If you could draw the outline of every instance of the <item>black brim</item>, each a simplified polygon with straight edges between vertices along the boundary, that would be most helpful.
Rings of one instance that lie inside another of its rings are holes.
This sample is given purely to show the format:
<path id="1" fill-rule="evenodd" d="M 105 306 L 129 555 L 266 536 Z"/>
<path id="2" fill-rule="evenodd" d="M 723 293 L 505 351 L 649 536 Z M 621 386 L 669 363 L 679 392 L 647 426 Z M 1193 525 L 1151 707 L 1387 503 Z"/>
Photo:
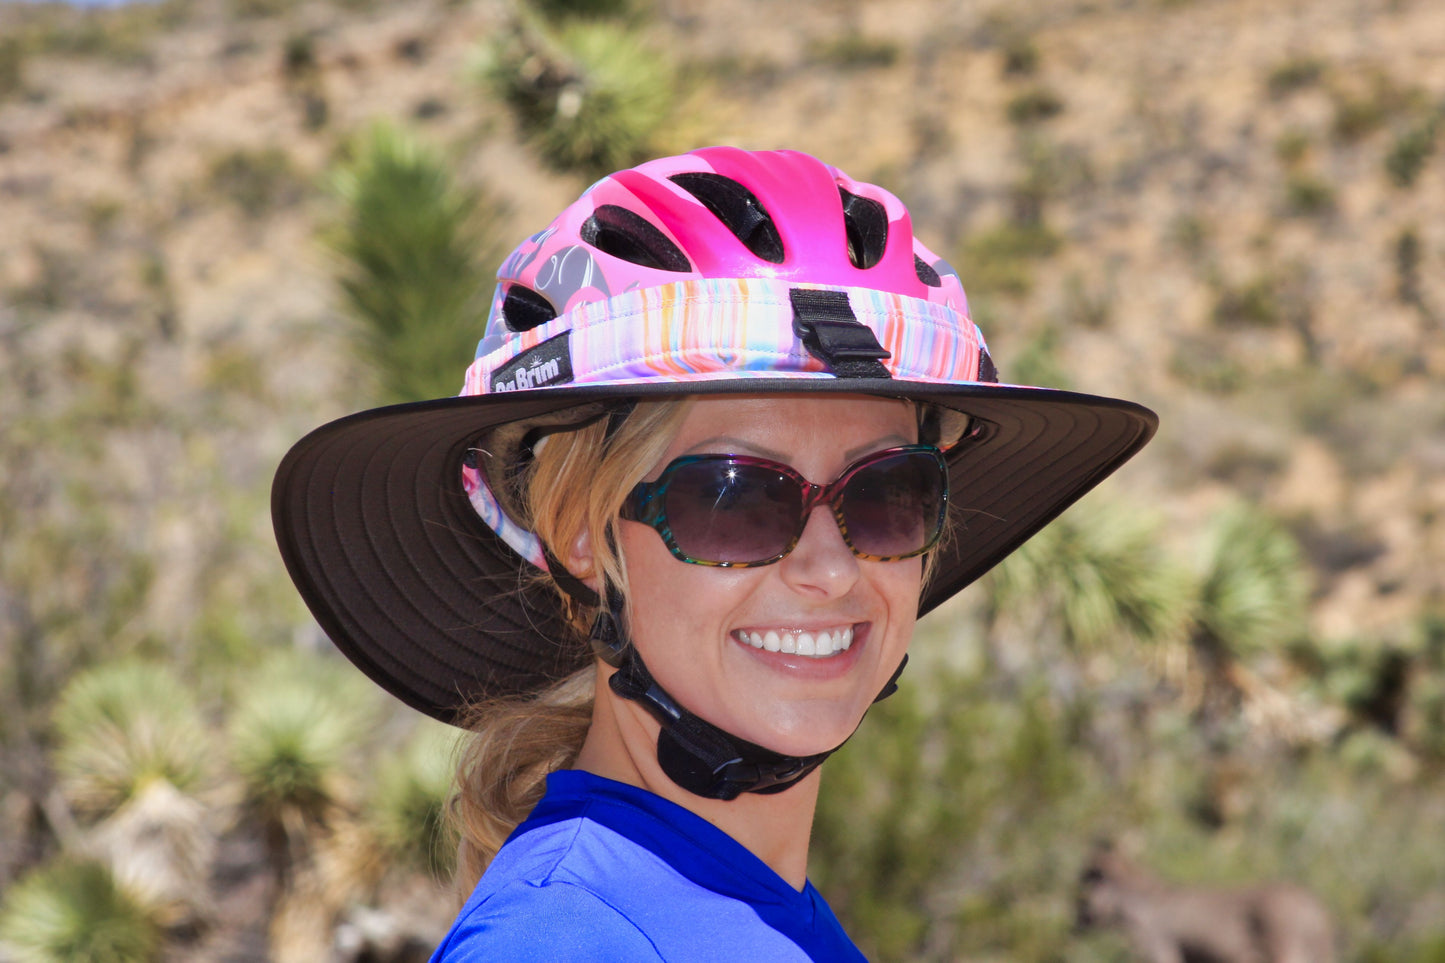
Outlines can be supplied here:
<path id="1" fill-rule="evenodd" d="M 1128 402 L 1062 391 L 987 384 L 942 385 L 879 379 L 817 379 L 777 378 L 623 387 L 613 384 L 444 399 L 365 411 L 322 426 L 293 446 L 279 466 L 272 492 L 273 521 L 283 560 L 310 610 L 341 651 L 382 687 L 421 712 L 451 723 L 468 702 L 491 696 L 537 691 L 585 665 L 592 656 L 569 637 L 555 596 L 474 512 L 461 483 L 461 463 L 468 447 L 492 425 L 536 416 L 588 402 L 691 394 L 803 392 L 885 395 L 933 403 L 968 413 L 983 430 L 950 452 L 950 537 L 920 603 L 920 616 L 971 583 L 1131 457 L 1152 437 L 1158 422 L 1152 411 Z"/>

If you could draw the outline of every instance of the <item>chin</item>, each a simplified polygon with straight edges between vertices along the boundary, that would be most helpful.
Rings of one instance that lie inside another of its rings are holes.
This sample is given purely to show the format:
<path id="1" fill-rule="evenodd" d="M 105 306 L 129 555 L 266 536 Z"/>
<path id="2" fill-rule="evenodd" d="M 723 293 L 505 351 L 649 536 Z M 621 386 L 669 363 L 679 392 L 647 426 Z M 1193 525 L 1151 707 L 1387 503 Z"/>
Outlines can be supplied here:
<path id="1" fill-rule="evenodd" d="M 803 713 L 784 722 L 748 733 L 738 730 L 732 730 L 750 741 L 783 755 L 806 756 L 833 750 L 846 741 L 856 729 L 861 716 L 842 717 L 831 712 L 826 719 L 815 713 Z"/>

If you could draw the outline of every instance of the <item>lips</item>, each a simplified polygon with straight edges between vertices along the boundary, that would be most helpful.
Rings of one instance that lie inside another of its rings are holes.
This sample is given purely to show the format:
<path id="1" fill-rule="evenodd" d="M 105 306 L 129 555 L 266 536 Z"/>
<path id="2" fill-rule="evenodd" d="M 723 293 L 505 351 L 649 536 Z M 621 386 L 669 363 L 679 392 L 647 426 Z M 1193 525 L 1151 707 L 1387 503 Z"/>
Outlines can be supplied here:
<path id="1" fill-rule="evenodd" d="M 770 629 L 764 630 L 737 630 L 734 634 L 737 640 L 758 650 L 823 659 L 847 651 L 854 642 L 854 628 L 849 624 L 824 629 L 810 630 Z"/>

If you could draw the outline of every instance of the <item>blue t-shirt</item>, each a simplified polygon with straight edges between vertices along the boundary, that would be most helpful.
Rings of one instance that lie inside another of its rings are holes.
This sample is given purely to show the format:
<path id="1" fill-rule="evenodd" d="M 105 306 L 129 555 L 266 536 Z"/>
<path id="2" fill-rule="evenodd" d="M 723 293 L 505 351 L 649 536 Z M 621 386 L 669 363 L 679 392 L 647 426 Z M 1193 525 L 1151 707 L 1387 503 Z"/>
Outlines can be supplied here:
<path id="1" fill-rule="evenodd" d="M 568 963 L 572 961 L 661 961 L 689 963 L 765 960 L 772 963 L 843 962 L 864 960 L 811 882 L 800 893 L 736 840 L 694 813 L 642 789 L 580 771 L 566 770 L 549 775 L 545 796 L 501 848 L 430 963 Z"/>

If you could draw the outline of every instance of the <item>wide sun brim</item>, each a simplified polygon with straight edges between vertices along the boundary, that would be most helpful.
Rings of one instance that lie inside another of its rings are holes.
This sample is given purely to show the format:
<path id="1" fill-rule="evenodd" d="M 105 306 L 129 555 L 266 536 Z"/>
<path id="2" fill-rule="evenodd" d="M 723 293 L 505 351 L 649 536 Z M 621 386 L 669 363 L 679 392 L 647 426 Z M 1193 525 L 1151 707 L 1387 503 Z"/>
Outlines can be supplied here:
<path id="1" fill-rule="evenodd" d="M 792 392 L 882 395 L 942 405 L 969 414 L 973 431 L 950 451 L 950 535 L 922 596 L 918 614 L 925 614 L 982 575 L 1136 453 L 1157 430 L 1155 413 L 1131 402 L 1059 390 L 979 383 L 939 384 L 895 380 L 770 378 L 679 384 L 581 386 L 425 401 L 364 411 L 321 426 L 296 443 L 278 467 L 272 493 L 273 523 L 284 564 L 317 622 L 343 653 L 375 682 L 409 706 L 454 724 L 468 704 L 490 697 L 537 692 L 587 664 L 591 655 L 565 625 L 557 595 L 476 514 L 462 486 L 461 464 L 468 448 L 489 427 L 593 402 L 689 395 Z"/>

